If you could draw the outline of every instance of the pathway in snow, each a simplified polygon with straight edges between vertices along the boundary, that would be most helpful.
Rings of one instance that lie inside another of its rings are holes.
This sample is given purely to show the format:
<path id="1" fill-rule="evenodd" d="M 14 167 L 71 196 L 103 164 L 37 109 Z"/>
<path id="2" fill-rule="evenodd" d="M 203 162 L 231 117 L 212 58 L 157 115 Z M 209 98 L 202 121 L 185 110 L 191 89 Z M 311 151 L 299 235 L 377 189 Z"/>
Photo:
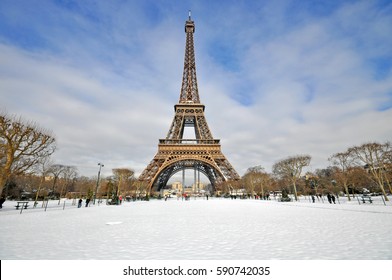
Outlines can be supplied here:
<path id="1" fill-rule="evenodd" d="M 291 260 L 314 259 L 392 259 L 392 240 L 390 236 L 392 228 L 392 206 L 376 205 L 360 205 L 354 203 L 329 204 L 301 202 L 280 203 L 275 201 L 214 199 L 182 201 L 173 199 L 167 201 L 131 202 L 118 206 L 97 206 L 77 208 L 68 203 L 64 211 L 61 206 L 49 208 L 46 212 L 41 208 L 24 210 L 22 214 L 13 209 L 14 202 L 6 202 L 0 213 L 0 259 L 185 259 L 280 259 Z"/>

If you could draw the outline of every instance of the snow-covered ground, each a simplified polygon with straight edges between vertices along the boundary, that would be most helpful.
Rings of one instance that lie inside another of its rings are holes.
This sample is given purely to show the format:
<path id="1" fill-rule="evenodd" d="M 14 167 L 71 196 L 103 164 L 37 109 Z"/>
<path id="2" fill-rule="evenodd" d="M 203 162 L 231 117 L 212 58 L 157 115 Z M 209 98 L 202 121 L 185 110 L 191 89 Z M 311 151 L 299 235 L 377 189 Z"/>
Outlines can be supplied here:
<path id="1" fill-rule="evenodd" d="M 0 260 L 54 260 L 58 259 L 73 260 L 87 259 L 98 260 L 144 260 L 148 259 L 165 260 L 239 260 L 243 259 L 284 260 L 330 259 L 339 260 L 375 260 L 392 260 L 392 205 L 389 201 L 385 207 L 380 197 L 374 197 L 374 203 L 359 204 L 357 200 L 350 202 L 341 199 L 341 204 L 332 204 L 319 202 L 311 203 L 306 197 L 297 202 L 280 203 L 276 201 L 215 199 L 202 199 L 185 201 L 174 199 L 131 202 L 125 202 L 120 206 L 94 205 L 87 207 L 77 208 L 70 200 L 60 204 L 56 201 L 50 201 L 46 212 L 40 203 L 37 208 L 20 211 L 15 209 L 16 201 L 6 201 L 0 211 Z"/>

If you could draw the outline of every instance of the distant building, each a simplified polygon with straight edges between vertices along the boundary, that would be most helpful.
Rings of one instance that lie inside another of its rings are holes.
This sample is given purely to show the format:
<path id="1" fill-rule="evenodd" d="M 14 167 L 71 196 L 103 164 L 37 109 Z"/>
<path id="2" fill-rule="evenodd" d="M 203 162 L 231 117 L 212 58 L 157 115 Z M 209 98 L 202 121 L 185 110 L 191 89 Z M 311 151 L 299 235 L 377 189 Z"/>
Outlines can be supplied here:
<path id="1" fill-rule="evenodd" d="M 199 193 L 205 189 L 205 185 L 204 184 L 200 182 L 195 182 L 197 183 L 192 185 L 192 189 L 193 193 Z"/>
<path id="2" fill-rule="evenodd" d="M 171 188 L 170 193 L 174 194 L 175 193 L 179 194 L 184 193 L 190 194 L 203 192 L 205 190 L 205 186 L 203 183 L 199 182 L 197 182 L 191 186 L 185 186 L 184 188 L 181 182 L 174 182 L 171 186 Z"/>
<path id="3" fill-rule="evenodd" d="M 181 193 L 183 189 L 182 183 L 180 182 L 174 182 L 172 185 L 172 190 L 176 191 L 177 193 Z"/>

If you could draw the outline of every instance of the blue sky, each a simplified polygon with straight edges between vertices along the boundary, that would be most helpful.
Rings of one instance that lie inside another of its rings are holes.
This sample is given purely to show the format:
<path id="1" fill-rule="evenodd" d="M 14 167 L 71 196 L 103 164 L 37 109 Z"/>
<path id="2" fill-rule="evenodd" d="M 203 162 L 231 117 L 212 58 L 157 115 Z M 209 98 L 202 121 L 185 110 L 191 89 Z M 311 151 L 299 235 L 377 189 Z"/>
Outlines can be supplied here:
<path id="1" fill-rule="evenodd" d="M 179 100 L 185 45 L 184 23 L 190 8 L 196 25 L 195 41 L 196 63 L 201 102 L 206 105 L 206 117 L 215 138 L 221 139 L 223 153 L 242 176 L 250 166 L 263 165 L 269 172 L 273 163 L 288 156 L 305 153 L 313 156 L 311 170 L 327 166 L 329 155 L 368 141 L 386 141 L 392 139 L 392 131 L 389 124 L 392 119 L 392 3 L 387 1 L 131 1 L 0 1 L 0 108 L 10 113 L 20 115 L 52 130 L 58 139 L 58 149 L 53 159 L 59 163 L 77 166 L 83 175 L 96 175 L 98 162 L 105 162 L 103 173 L 109 175 L 112 168 L 129 167 L 140 173 L 156 153 L 158 140 L 165 137 L 173 117 L 173 105 Z"/>

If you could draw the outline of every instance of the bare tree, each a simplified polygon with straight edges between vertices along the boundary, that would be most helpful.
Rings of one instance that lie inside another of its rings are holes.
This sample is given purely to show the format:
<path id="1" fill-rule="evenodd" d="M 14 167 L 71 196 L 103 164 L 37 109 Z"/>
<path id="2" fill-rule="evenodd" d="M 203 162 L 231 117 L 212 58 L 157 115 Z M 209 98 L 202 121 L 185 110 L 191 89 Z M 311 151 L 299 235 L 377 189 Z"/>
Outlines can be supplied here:
<path id="1" fill-rule="evenodd" d="M 139 196 L 149 195 L 149 193 L 147 191 L 147 184 L 143 181 L 136 180 L 132 186 L 133 193 L 135 197 L 141 197 Z"/>
<path id="2" fill-rule="evenodd" d="M 54 195 L 56 190 L 56 184 L 58 180 L 59 179 L 61 174 L 63 173 L 66 168 L 66 166 L 59 164 L 54 164 L 50 166 L 47 172 L 47 174 L 48 174 L 52 175 L 53 179 L 52 191 L 52 195 Z"/>
<path id="3" fill-rule="evenodd" d="M 386 142 L 384 145 L 384 162 L 383 166 L 384 172 L 383 171 L 385 181 L 389 189 L 389 191 L 392 195 L 392 187 L 391 183 L 392 177 L 392 146 L 390 142 Z"/>
<path id="4" fill-rule="evenodd" d="M 114 178 L 117 183 L 117 187 L 116 196 L 118 197 L 122 192 L 127 191 L 126 187 L 131 187 L 132 183 L 134 180 L 134 172 L 132 169 L 122 168 L 118 168 L 116 169 L 112 169 L 113 175 L 114 173 Z"/>
<path id="5" fill-rule="evenodd" d="M 45 176 L 46 176 L 50 166 L 52 165 L 49 158 L 48 157 L 44 159 L 43 159 L 37 167 L 36 165 L 35 172 L 40 174 L 40 180 L 37 192 L 36 193 L 34 204 L 34 208 L 37 204 L 37 201 L 39 197 L 41 190 L 45 181 Z"/>
<path id="6" fill-rule="evenodd" d="M 100 189 L 102 193 L 102 191 L 106 191 L 106 197 L 107 199 L 112 198 L 112 200 L 115 196 L 116 191 L 117 187 L 115 186 L 114 177 L 115 176 L 109 176 L 105 178 L 105 182 L 104 187 Z"/>
<path id="7" fill-rule="evenodd" d="M 32 122 L 25 122 L 20 118 L 9 116 L 4 113 L 0 113 L 0 194 L 1 196 L 4 186 L 12 175 L 22 174 L 30 170 L 41 161 L 45 158 L 49 157 L 55 150 L 55 140 L 50 131 L 42 129 Z"/>
<path id="8" fill-rule="evenodd" d="M 89 195 L 93 190 L 95 185 L 96 179 L 83 176 L 77 178 L 75 184 L 75 191 L 78 192 L 80 197 L 89 197 Z"/>
<path id="9" fill-rule="evenodd" d="M 273 173 L 277 175 L 278 177 L 282 178 L 286 178 L 292 183 L 294 191 L 295 200 L 297 201 L 298 199 L 296 183 L 301 176 L 302 171 L 304 167 L 309 165 L 311 160 L 311 155 L 296 155 L 298 156 L 289 157 L 274 164 L 273 167 Z"/>
<path id="10" fill-rule="evenodd" d="M 240 181 L 238 180 L 229 180 L 224 182 L 225 186 L 226 184 L 226 189 L 230 190 L 228 191 L 237 195 L 238 194 L 243 195 L 243 186 L 242 186 Z"/>
<path id="11" fill-rule="evenodd" d="M 326 179 L 325 179 L 327 171 L 326 173 L 324 169 L 317 169 L 313 172 L 309 172 L 311 171 L 306 172 L 305 177 L 305 186 L 309 185 L 310 191 L 317 196 L 318 194 L 323 193 L 325 186 Z"/>
<path id="12" fill-rule="evenodd" d="M 340 185 L 343 185 L 341 177 L 341 171 L 338 167 L 334 166 L 329 167 L 315 170 L 315 178 L 310 178 L 313 182 L 313 188 L 314 186 L 316 191 L 317 190 L 321 191 L 321 193 L 327 192 L 328 193 L 333 193 L 338 195 L 341 190 Z"/>
<path id="13" fill-rule="evenodd" d="M 354 164 L 354 159 L 353 154 L 349 151 L 348 151 L 340 153 L 336 153 L 329 158 L 329 162 L 330 160 L 335 166 L 339 167 L 340 173 L 338 176 L 343 185 L 343 187 L 347 196 L 349 201 L 351 201 L 351 200 L 348 188 L 348 183 L 349 173 L 351 169 L 351 168 Z"/>
<path id="14" fill-rule="evenodd" d="M 265 197 L 265 193 L 268 189 L 271 179 L 269 174 L 266 173 L 263 167 L 259 166 L 254 166 L 256 167 L 250 167 L 242 178 L 244 184 L 246 188 L 252 195 L 256 192 L 261 195 L 262 199 L 263 198 Z"/>
<path id="15" fill-rule="evenodd" d="M 73 166 L 63 166 L 62 170 L 61 174 L 62 173 L 64 181 L 61 189 L 59 193 L 59 200 L 58 204 L 60 204 L 61 196 L 64 194 L 65 195 L 70 187 L 74 184 L 78 174 L 77 168 Z"/>
<path id="16" fill-rule="evenodd" d="M 389 160 L 388 164 L 386 164 L 385 169 L 386 173 L 385 171 L 385 179 L 389 188 L 389 191 L 392 195 L 392 187 L 391 183 L 392 179 L 392 160 L 391 158 L 387 159 Z"/>
<path id="17" fill-rule="evenodd" d="M 369 191 L 374 192 L 378 191 L 378 185 L 373 179 L 372 175 L 368 173 L 366 169 L 365 169 L 361 166 L 356 166 L 351 168 L 350 167 L 349 178 L 349 185 L 352 189 L 352 193 L 354 193 L 357 191 L 363 191 L 363 189 L 368 189 Z"/>
<path id="18" fill-rule="evenodd" d="M 355 146 L 347 150 L 354 155 L 356 162 L 366 168 L 373 178 L 378 185 L 382 192 L 386 201 L 389 201 L 384 187 L 384 183 L 390 183 L 386 181 L 387 177 L 385 173 L 387 164 L 388 166 L 391 150 L 391 146 L 389 142 L 382 144 L 375 142 L 367 143 L 360 146 Z"/>

